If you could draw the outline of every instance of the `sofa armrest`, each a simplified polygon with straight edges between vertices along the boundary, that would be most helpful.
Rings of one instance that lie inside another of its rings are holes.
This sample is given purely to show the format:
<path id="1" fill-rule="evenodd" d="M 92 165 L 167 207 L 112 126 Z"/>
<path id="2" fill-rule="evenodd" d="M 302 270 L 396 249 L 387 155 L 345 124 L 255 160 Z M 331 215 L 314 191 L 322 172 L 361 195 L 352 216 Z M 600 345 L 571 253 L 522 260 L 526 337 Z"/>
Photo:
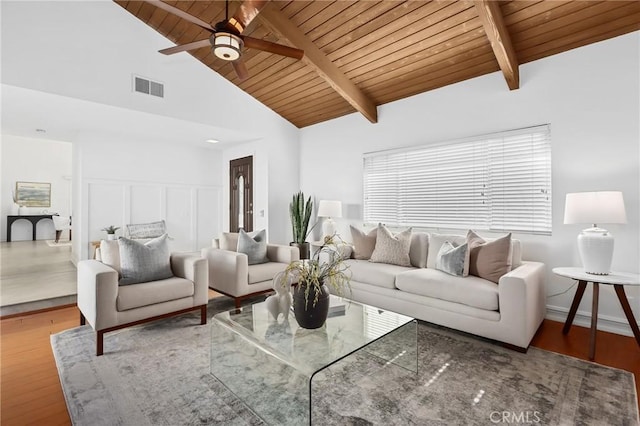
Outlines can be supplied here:
<path id="1" fill-rule="evenodd" d="M 269 244 L 267 246 L 267 256 L 270 261 L 273 262 L 285 263 L 288 264 L 294 261 L 300 260 L 300 253 L 297 247 L 283 245 Z"/>
<path id="2" fill-rule="evenodd" d="M 500 278 L 498 288 L 501 320 L 513 326 L 515 330 L 524 331 L 526 335 L 522 337 L 522 347 L 527 347 L 531 339 L 537 330 L 546 313 L 546 288 L 544 280 L 545 274 L 545 264 L 536 262 L 523 261 L 521 265 Z"/>
<path id="3" fill-rule="evenodd" d="M 209 286 L 226 294 L 232 296 L 239 296 L 247 294 L 248 286 L 248 258 L 246 254 L 214 248 L 206 248 L 201 251 L 202 257 L 206 259 L 208 263 L 209 277 Z"/>
<path id="4" fill-rule="evenodd" d="M 112 268 L 96 260 L 83 260 L 78 262 L 77 275 L 77 305 L 89 324 L 97 331 L 117 325 L 117 316 L 116 303 L 118 292 L 118 272 Z"/>
<path id="5" fill-rule="evenodd" d="M 208 273 L 207 260 L 189 253 L 173 253 L 171 256 L 171 268 L 174 275 L 188 280 L 194 282 L 194 302 L 196 306 L 202 305 L 208 303 Z"/>

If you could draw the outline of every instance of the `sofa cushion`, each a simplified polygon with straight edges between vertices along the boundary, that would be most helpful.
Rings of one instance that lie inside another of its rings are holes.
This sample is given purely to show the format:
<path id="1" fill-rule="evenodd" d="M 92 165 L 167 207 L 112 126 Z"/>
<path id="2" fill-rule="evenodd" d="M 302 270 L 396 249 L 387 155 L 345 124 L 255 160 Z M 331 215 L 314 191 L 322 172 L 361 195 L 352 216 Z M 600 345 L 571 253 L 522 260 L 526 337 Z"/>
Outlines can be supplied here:
<path id="1" fill-rule="evenodd" d="M 248 283 L 249 285 L 265 281 L 269 281 L 273 279 L 275 275 L 285 270 L 288 265 L 287 263 L 271 262 L 259 264 L 250 265 L 248 269 Z"/>
<path id="2" fill-rule="evenodd" d="M 219 242 L 219 248 L 223 250 L 232 251 L 236 252 L 237 250 L 239 234 L 237 233 L 233 233 L 223 232 L 220 237 Z"/>
<path id="3" fill-rule="evenodd" d="M 441 247 L 438 254 L 436 264 L 436 269 L 455 276 L 468 276 L 469 264 L 469 252 L 467 243 L 460 245 L 446 241 Z"/>
<path id="4" fill-rule="evenodd" d="M 410 261 L 412 266 L 422 268 L 426 267 L 427 257 L 429 245 L 429 234 L 425 232 L 413 232 L 411 237 L 410 252 L 409 250 Z"/>
<path id="5" fill-rule="evenodd" d="M 104 264 L 114 269 L 118 272 L 119 276 L 121 275 L 120 260 L 119 248 L 119 244 L 117 240 L 102 240 L 100 244 L 100 261 Z"/>
<path id="6" fill-rule="evenodd" d="M 409 228 L 394 235 L 383 225 L 379 225 L 378 228 L 375 248 L 371 256 L 370 261 L 372 262 L 393 264 L 400 266 L 411 266 L 409 254 L 412 230 L 413 229 Z"/>
<path id="7" fill-rule="evenodd" d="M 151 240 L 144 244 L 127 238 L 122 237 L 118 240 L 120 257 L 121 277 L 119 281 L 119 285 L 127 285 L 165 279 L 173 276 L 170 263 L 170 254 L 167 242 L 167 233 L 159 237 Z"/>
<path id="8" fill-rule="evenodd" d="M 466 236 L 462 235 L 446 234 L 431 233 L 429 237 L 429 241 L 427 261 L 426 267 L 429 268 L 435 269 L 436 267 L 437 256 L 441 246 L 445 241 L 449 241 L 451 243 L 455 243 L 455 245 L 460 245 L 466 243 Z"/>
<path id="9" fill-rule="evenodd" d="M 172 277 L 167 279 L 133 285 L 123 286 L 119 288 L 116 303 L 116 307 L 118 311 L 123 311 L 174 300 L 187 297 L 194 296 L 194 286 L 193 282 L 183 278 L 177 277 Z"/>
<path id="10" fill-rule="evenodd" d="M 258 232 L 250 234 L 246 233 L 244 230 L 240 229 L 238 240 L 237 252 L 246 254 L 248 258 L 248 264 L 251 265 L 265 263 L 269 261 L 267 254 L 266 229 Z"/>
<path id="11" fill-rule="evenodd" d="M 365 283 L 381 287 L 395 289 L 395 279 L 397 274 L 412 270 L 415 268 L 382 263 L 374 263 L 364 260 L 349 259 L 344 261 L 349 267 L 351 275 L 351 280 Z"/>
<path id="12" fill-rule="evenodd" d="M 158 237 L 162 235 L 166 232 L 166 227 L 164 219 L 156 222 L 137 224 L 130 224 L 126 225 L 127 234 L 129 238 L 134 239 L 149 239 Z"/>
<path id="13" fill-rule="evenodd" d="M 495 283 L 499 282 L 500 277 L 507 273 L 511 270 L 512 259 L 511 240 L 511 232 L 503 237 L 488 242 L 469 229 L 467 237 L 470 251 L 469 274 L 486 279 Z"/>
<path id="14" fill-rule="evenodd" d="M 396 278 L 396 288 L 408 293 L 445 300 L 487 310 L 498 310 L 499 306 L 498 299 L 498 286 L 493 282 L 474 276 L 463 277 L 453 276 L 434 269 L 424 268 L 426 269 L 416 269 L 398 274 Z"/>
<path id="15" fill-rule="evenodd" d="M 370 258 L 375 248 L 377 233 L 377 228 L 373 229 L 366 234 L 362 231 L 350 225 L 351 234 L 354 248 L 353 253 L 353 257 L 356 259 L 365 260 Z"/>

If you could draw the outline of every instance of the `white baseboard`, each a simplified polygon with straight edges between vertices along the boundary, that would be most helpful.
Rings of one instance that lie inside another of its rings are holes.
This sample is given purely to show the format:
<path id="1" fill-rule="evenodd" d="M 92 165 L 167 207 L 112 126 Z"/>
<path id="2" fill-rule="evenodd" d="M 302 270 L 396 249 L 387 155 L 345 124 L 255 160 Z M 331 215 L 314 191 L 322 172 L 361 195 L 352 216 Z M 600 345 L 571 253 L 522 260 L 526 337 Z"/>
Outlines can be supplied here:
<path id="1" fill-rule="evenodd" d="M 599 330 L 627 336 L 633 336 L 633 333 L 628 323 L 625 318 L 620 318 L 599 314 L 598 316 L 597 329 Z M 547 305 L 547 312 L 545 317 L 550 320 L 561 322 L 565 322 L 568 315 L 569 309 L 565 307 Z M 591 313 L 578 310 L 578 311 L 572 324 L 588 328 L 591 328 Z"/>

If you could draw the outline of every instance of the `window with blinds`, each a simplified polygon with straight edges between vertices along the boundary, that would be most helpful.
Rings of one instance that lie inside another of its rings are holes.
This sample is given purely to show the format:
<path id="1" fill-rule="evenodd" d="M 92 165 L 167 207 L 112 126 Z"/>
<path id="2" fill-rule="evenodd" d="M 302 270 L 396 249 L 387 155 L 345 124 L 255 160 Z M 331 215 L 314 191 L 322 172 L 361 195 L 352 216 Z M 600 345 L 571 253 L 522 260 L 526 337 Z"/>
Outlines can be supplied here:
<path id="1" fill-rule="evenodd" d="M 364 220 L 369 223 L 381 222 L 391 226 L 410 226 L 430 228 L 469 229 L 528 233 L 551 235 L 551 150 L 549 125 L 544 125 L 438 144 L 365 154 L 364 159 Z"/>

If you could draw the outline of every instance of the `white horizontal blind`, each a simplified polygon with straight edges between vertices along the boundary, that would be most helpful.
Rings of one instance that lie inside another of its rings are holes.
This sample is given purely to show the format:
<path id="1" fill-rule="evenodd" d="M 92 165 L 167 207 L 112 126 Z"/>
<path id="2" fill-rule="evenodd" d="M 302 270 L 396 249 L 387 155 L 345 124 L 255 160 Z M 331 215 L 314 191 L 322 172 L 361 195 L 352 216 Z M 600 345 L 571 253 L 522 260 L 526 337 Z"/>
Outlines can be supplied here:
<path id="1" fill-rule="evenodd" d="M 431 145 L 402 150 L 366 154 L 364 158 L 364 220 L 371 223 L 382 222 L 389 225 L 460 229 L 472 229 L 551 234 L 551 157 L 549 126 L 539 126 L 442 144 Z"/>

